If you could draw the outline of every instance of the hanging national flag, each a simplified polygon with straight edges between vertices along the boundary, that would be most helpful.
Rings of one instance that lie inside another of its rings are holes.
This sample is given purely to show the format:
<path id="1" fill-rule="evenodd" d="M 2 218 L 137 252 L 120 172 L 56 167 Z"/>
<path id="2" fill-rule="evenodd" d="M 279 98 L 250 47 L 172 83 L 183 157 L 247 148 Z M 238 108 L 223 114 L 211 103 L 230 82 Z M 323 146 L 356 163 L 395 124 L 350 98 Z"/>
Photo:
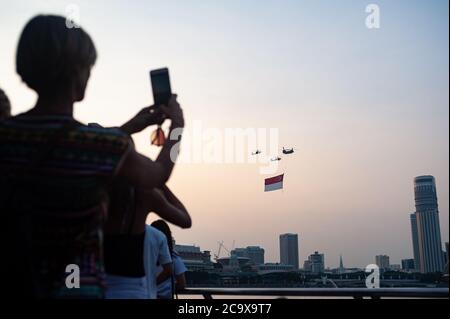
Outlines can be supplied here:
<path id="1" fill-rule="evenodd" d="M 283 182 L 284 174 L 270 178 L 265 179 L 265 192 L 276 191 L 274 190 L 282 189 L 283 187 Z"/>

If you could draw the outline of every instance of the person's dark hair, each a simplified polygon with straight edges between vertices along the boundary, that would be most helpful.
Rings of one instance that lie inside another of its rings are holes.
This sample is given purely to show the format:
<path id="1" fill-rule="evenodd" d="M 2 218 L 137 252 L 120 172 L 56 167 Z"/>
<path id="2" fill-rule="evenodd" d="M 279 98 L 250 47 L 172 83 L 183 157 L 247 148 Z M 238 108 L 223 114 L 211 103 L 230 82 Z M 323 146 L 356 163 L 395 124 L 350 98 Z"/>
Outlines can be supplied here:
<path id="1" fill-rule="evenodd" d="M 0 120 L 2 120 L 11 116 L 11 105 L 9 100 L 7 96 L 3 90 L 1 88 L 0 91 Z"/>
<path id="2" fill-rule="evenodd" d="M 16 59 L 16 70 L 26 84 L 38 93 L 46 93 L 51 91 L 69 85 L 76 77 L 77 73 L 84 69 L 90 69 L 94 64 L 97 57 L 97 53 L 93 42 L 89 35 L 82 29 L 78 27 L 68 28 L 65 17 L 50 15 L 38 15 L 31 19 L 26 25 L 20 37 L 17 50 Z"/>
<path id="3" fill-rule="evenodd" d="M 170 253 L 172 254 L 173 250 L 173 243 L 172 234 L 169 226 L 165 221 L 160 219 L 160 220 L 155 221 L 150 225 L 152 226 L 160 231 L 166 235 L 167 241 Z"/>

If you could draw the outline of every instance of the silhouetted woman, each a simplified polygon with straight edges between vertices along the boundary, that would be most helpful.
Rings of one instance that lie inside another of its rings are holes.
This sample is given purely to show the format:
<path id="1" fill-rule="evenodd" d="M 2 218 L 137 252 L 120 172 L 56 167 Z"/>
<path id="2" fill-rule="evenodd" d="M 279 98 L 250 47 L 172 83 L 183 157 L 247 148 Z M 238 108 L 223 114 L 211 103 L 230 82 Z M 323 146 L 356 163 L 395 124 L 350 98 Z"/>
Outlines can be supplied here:
<path id="1" fill-rule="evenodd" d="M 108 211 L 110 182 L 120 179 L 126 181 L 137 189 L 146 190 L 164 186 L 172 171 L 177 153 L 170 154 L 170 149 L 179 141 L 167 140 L 156 161 L 152 161 L 136 151 L 129 135 L 124 132 L 133 133 L 155 123 L 156 119 L 148 114 L 124 125 L 123 130 L 89 127 L 73 118 L 74 103 L 83 100 L 91 69 L 98 57 L 91 37 L 81 28 L 67 28 L 64 17 L 39 15 L 33 18 L 27 23 L 19 39 L 16 58 L 16 70 L 26 84 L 37 93 L 38 98 L 34 107 L 29 111 L 0 122 L 0 210 L 2 214 L 1 250 L 4 257 L 0 263 L 2 278 L 2 291 L 8 298 L 25 296 L 37 298 L 100 298 L 104 296 L 103 227 Z M 174 95 L 168 105 L 159 108 L 171 122 L 171 130 L 184 126 L 183 113 Z"/>
<path id="2" fill-rule="evenodd" d="M 171 191 L 165 186 L 151 191 L 137 190 L 126 184 L 117 184 L 114 189 L 109 219 L 106 225 L 104 242 L 105 250 L 105 267 L 107 275 L 107 281 L 106 299 L 154 299 L 157 295 L 157 284 L 171 277 L 172 273 L 172 258 L 168 248 L 166 238 L 164 234 L 146 224 L 149 209 L 168 221 L 182 228 L 191 228 L 191 219 L 185 207 Z M 157 262 L 161 263 L 161 267 L 157 269 Z"/>

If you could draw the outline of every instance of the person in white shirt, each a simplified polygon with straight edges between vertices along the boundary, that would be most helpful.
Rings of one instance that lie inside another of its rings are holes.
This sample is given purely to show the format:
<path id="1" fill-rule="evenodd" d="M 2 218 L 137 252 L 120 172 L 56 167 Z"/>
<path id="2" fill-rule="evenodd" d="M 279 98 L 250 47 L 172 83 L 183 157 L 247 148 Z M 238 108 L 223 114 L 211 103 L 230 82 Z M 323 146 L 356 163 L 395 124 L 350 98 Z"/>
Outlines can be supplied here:
<path id="1" fill-rule="evenodd" d="M 179 291 L 185 288 L 186 284 L 185 273 L 187 269 L 183 262 L 181 258 L 176 252 L 173 248 L 173 240 L 170 228 L 166 222 L 162 220 L 158 220 L 154 222 L 153 221 L 152 226 L 160 230 L 166 236 L 169 250 L 172 258 L 171 271 L 171 276 L 165 279 L 159 278 L 158 283 L 158 291 L 157 295 L 158 299 L 173 299 L 174 294 Z M 165 272 L 164 267 L 159 266 L 157 272 L 159 273 L 158 277 L 162 276 Z"/>
<path id="2" fill-rule="evenodd" d="M 166 236 L 159 230 L 149 225 L 146 225 L 146 231 L 144 245 L 144 265 L 146 276 L 149 299 L 157 299 L 157 285 L 159 281 L 169 280 L 172 275 L 172 260 L 167 242 Z"/>

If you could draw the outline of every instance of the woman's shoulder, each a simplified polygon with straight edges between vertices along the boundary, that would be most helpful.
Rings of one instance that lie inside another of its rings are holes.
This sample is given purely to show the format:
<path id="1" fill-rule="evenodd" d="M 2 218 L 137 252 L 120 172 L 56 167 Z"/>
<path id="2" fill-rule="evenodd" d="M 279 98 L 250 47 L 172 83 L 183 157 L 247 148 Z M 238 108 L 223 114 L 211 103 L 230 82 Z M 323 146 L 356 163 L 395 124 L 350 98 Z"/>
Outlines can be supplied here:
<path id="1" fill-rule="evenodd" d="M 18 138 L 24 139 L 30 142 L 42 142 L 43 137 L 49 137 L 55 134 L 60 134 L 59 141 L 61 145 L 101 150 L 107 152 L 121 152 L 129 148 L 133 143 L 130 136 L 118 128 L 109 128 L 98 125 L 91 125 L 80 122 L 69 116 L 36 116 L 23 113 L 7 119 L 0 123 L 0 130 L 6 136 L 10 136 L 14 141 Z"/>

